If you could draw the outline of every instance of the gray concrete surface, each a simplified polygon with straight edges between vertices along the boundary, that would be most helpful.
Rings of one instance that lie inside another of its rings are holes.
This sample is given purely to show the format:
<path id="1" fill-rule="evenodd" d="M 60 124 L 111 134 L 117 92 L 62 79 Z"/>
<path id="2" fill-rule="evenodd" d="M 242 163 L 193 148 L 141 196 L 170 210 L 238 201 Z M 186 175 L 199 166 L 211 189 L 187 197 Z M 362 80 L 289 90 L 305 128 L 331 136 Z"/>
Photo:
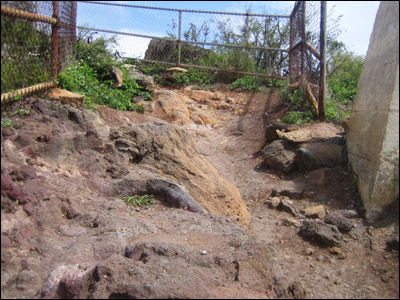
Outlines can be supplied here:
<path id="1" fill-rule="evenodd" d="M 396 213 L 398 223 L 399 191 L 399 1 L 382 1 L 378 10 L 368 50 L 353 106 L 347 138 L 348 157 L 358 182 L 359 192 L 365 208 L 368 221 L 375 224 L 386 223 L 396 220 Z"/>

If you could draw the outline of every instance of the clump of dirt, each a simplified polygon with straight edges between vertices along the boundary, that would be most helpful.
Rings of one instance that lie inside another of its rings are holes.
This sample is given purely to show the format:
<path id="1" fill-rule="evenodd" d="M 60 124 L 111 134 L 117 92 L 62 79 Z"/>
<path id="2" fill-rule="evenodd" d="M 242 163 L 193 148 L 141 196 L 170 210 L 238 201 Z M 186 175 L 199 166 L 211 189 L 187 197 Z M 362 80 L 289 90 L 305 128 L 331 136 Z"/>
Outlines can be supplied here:
<path id="1" fill-rule="evenodd" d="M 101 106 L 94 113 L 32 97 L 25 104 L 31 115 L 11 117 L 16 130 L 2 128 L 1 259 L 1 298 L 296 298 L 399 298 L 398 224 L 376 229 L 365 222 L 354 179 L 344 164 L 313 173 L 296 170 L 288 174 L 277 174 L 266 166 L 261 151 L 266 144 L 265 124 L 281 118 L 288 108 L 280 102 L 277 90 L 264 90 L 259 92 L 233 91 L 222 85 L 212 91 L 197 91 L 190 88 L 158 92 L 158 99 L 146 104 L 148 113 L 120 112 Z M 306 220 L 341 228 L 341 239 L 338 245 L 328 245 L 313 238 L 306 238 L 299 233 Z M 144 194 L 150 191 L 161 191 L 150 206 L 133 206 L 118 196 Z M 322 206 L 322 212 L 305 216 L 307 208 Z M 326 181 L 317 180 L 320 174 L 326 174 Z M 203 213 L 192 201 L 208 210 Z M 162 182 L 162 189 L 151 186 Z"/>

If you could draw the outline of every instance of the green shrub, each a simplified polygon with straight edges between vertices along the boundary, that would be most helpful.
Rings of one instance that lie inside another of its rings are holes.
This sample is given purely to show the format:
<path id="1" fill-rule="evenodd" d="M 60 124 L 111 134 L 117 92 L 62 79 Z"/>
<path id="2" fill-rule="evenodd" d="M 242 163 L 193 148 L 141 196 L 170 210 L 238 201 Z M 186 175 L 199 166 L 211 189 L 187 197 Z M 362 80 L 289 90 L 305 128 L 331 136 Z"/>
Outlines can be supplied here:
<path id="1" fill-rule="evenodd" d="M 108 38 L 103 37 L 99 37 L 95 39 L 93 37 L 95 33 L 87 32 L 80 32 L 81 37 L 75 45 L 74 48 L 74 53 L 75 59 L 86 64 L 93 69 L 95 73 L 97 78 L 101 81 L 112 80 L 112 68 L 115 66 L 121 68 L 122 62 L 118 61 L 115 56 L 110 49 L 118 45 L 117 41 L 115 36 Z"/>
<path id="2" fill-rule="evenodd" d="M 214 75 L 213 75 L 211 71 L 202 69 L 190 68 L 187 73 L 175 73 L 173 76 L 173 84 L 177 86 L 186 86 L 192 84 L 196 84 L 204 86 L 213 83 L 215 83 L 216 79 Z"/>
<path id="3" fill-rule="evenodd" d="M 260 89 L 260 83 L 253 77 L 255 76 L 247 76 L 247 75 L 243 77 L 238 79 L 232 83 L 230 87 L 231 89 L 235 89 L 239 88 L 244 90 L 248 90 L 259 91 Z"/>
<path id="4" fill-rule="evenodd" d="M 328 99 L 325 104 L 325 117 L 327 121 L 330 121 L 336 124 L 341 124 L 351 113 L 351 103 L 346 104 L 338 103 L 337 101 Z"/>
<path id="5" fill-rule="evenodd" d="M 130 78 L 125 78 L 122 87 L 118 89 L 111 88 L 110 86 L 112 82 L 110 81 L 101 82 L 96 76 L 97 75 L 95 71 L 85 63 L 76 62 L 70 66 L 60 74 L 59 82 L 59 86 L 70 91 L 85 95 L 85 107 L 90 109 L 94 107 L 94 104 L 98 104 L 105 105 L 118 110 L 126 110 L 144 112 L 144 108 L 133 103 L 132 100 L 133 96 L 137 95 L 141 95 L 148 99 L 151 98 L 151 94 L 144 92 L 134 79 Z"/>
<path id="6" fill-rule="evenodd" d="M 61 72 L 59 78 L 59 86 L 67 90 L 85 95 L 85 107 L 89 109 L 94 109 L 96 104 L 105 105 L 118 110 L 126 110 L 144 112 L 144 107 L 139 106 L 132 102 L 133 97 L 138 95 L 143 97 L 144 100 L 151 100 L 153 95 L 153 91 L 146 91 L 143 87 L 139 86 L 135 79 L 129 77 L 127 68 L 111 53 L 110 48 L 117 44 L 115 37 L 109 38 L 100 37 L 96 39 L 92 39 L 93 33 L 88 32 L 80 33 L 80 37 L 74 48 L 75 62 Z M 124 78 L 122 86 L 118 88 L 112 88 L 113 83 L 112 68 L 116 66 L 124 73 Z"/>
<path id="7" fill-rule="evenodd" d="M 162 65 L 153 63 L 151 64 L 147 64 L 141 63 L 140 65 L 139 63 L 139 68 L 143 74 L 148 75 L 164 74 L 166 71 L 167 67 Z"/>
<path id="8" fill-rule="evenodd" d="M 298 125 L 302 124 L 302 113 L 298 111 L 288 111 L 281 120 L 282 122 L 292 124 L 298 124 Z"/>

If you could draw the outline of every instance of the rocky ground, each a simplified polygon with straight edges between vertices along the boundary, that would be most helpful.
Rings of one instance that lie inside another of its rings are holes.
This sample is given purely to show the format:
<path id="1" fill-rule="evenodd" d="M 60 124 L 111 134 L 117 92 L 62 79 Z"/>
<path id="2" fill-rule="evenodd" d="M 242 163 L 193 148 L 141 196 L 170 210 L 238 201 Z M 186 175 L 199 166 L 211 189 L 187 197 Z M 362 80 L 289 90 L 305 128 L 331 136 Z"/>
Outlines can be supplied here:
<path id="1" fill-rule="evenodd" d="M 223 85 L 212 91 L 195 90 L 189 87 L 181 90 L 158 89 L 152 102 L 146 102 L 147 112 L 143 115 L 133 112 L 120 112 L 101 106 L 93 112 L 38 98 L 27 99 L 25 108 L 30 110 L 29 116 L 12 116 L 14 130 L 2 128 L 1 176 L 1 298 L 399 298 L 398 221 L 382 227 L 374 227 L 365 222 L 354 179 L 343 161 L 314 170 L 273 170 L 266 160 L 265 146 L 271 142 L 266 125 L 282 117 L 287 107 L 280 102 L 277 91 L 265 90 L 259 92 L 231 91 Z M 132 206 L 120 197 L 137 195 L 155 194 L 154 202 L 150 207 Z"/>

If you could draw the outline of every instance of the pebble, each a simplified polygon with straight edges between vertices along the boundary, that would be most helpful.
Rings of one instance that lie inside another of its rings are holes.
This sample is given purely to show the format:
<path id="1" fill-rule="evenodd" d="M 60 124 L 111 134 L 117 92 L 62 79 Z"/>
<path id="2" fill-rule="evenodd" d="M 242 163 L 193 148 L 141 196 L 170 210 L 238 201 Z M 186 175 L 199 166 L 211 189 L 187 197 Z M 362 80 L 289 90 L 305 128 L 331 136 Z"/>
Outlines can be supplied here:
<path id="1" fill-rule="evenodd" d="M 207 255 L 207 251 L 205 250 L 204 250 L 199 254 L 203 255 Z"/>
<path id="2" fill-rule="evenodd" d="M 341 255 L 339 256 L 343 255 L 343 252 L 340 248 L 336 247 L 331 247 L 329 250 L 330 253 L 336 255 Z"/>
<path id="3" fill-rule="evenodd" d="M 302 251 L 304 255 L 305 255 L 309 256 L 313 254 L 313 252 L 314 252 L 312 248 L 304 248 L 306 249 L 302 249 L 304 250 Z"/>

